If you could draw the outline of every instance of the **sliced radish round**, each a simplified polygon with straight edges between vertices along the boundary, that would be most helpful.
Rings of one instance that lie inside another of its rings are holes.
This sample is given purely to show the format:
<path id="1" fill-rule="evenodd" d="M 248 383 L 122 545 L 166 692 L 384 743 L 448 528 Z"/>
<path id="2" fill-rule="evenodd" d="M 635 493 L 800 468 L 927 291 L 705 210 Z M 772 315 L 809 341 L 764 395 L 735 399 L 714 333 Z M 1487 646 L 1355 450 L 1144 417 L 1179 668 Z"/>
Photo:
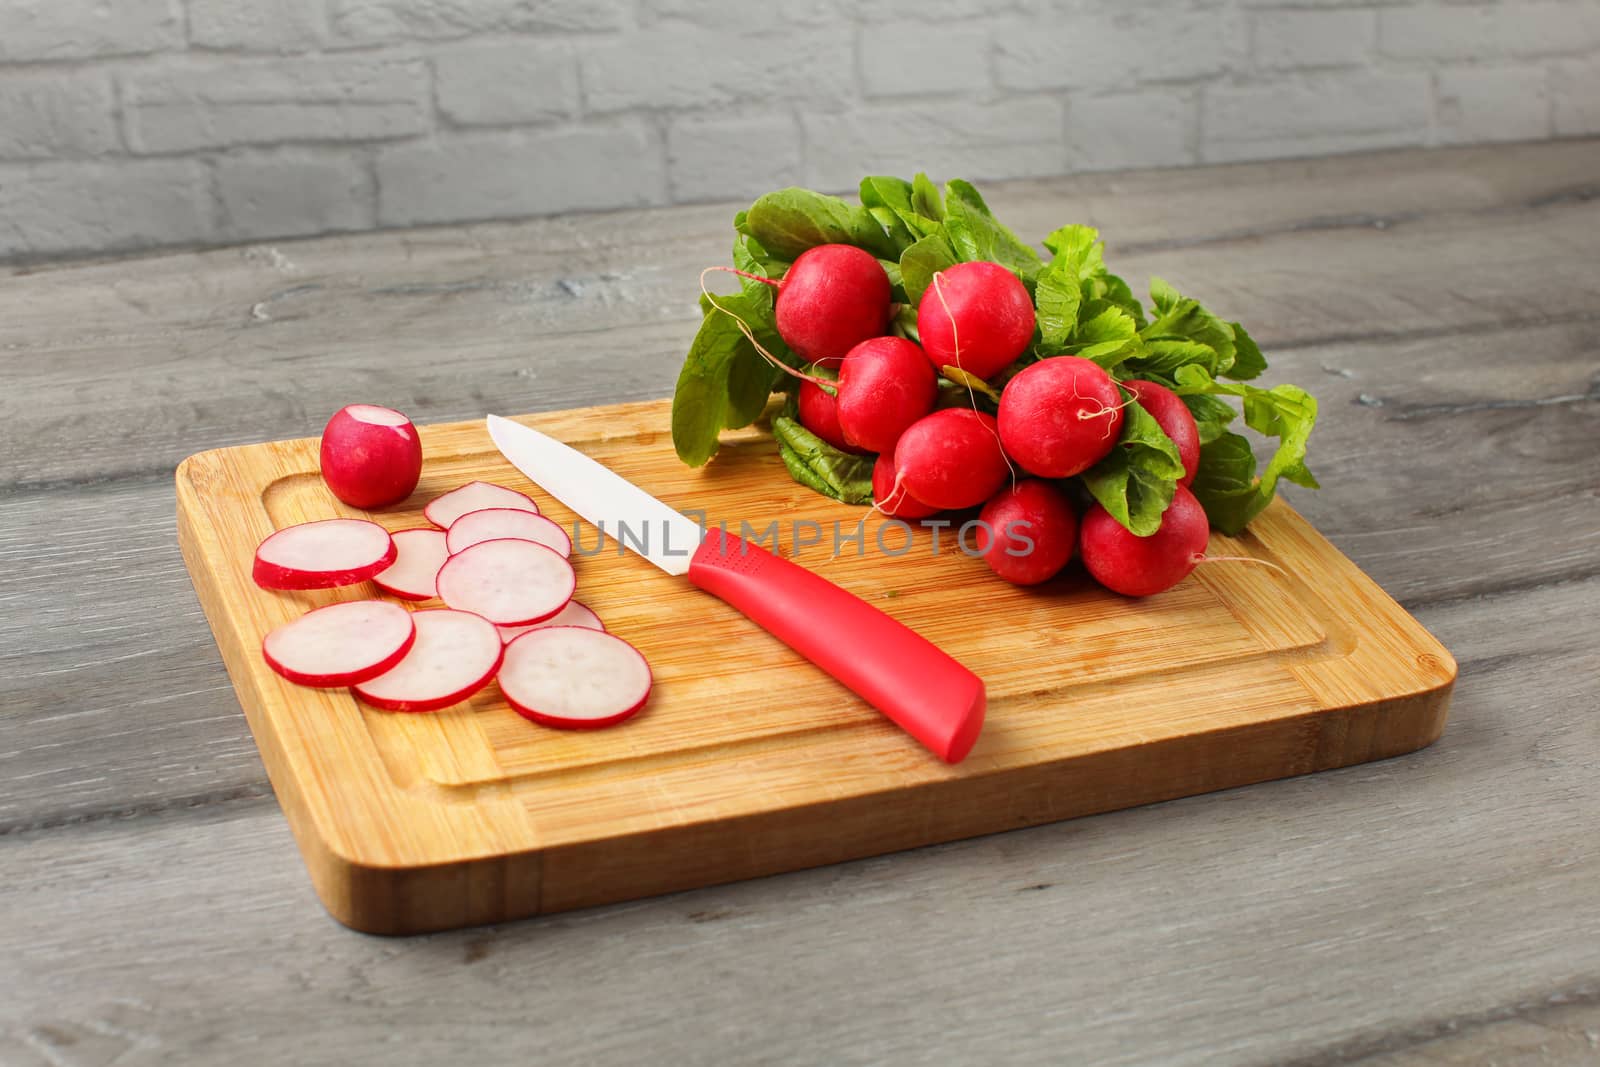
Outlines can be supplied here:
<path id="1" fill-rule="evenodd" d="M 355 694 L 368 704 L 388 710 L 412 712 L 431 711 L 449 707 L 473 695 L 493 678 L 502 660 L 503 645 L 494 624 L 472 613 L 448 609 L 433 609 L 412 613 L 417 635 L 411 648 L 396 665 L 384 673 L 353 687 Z"/>
<path id="2" fill-rule="evenodd" d="M 375 677 L 395 666 L 413 645 L 416 634 L 412 613 L 399 605 L 387 601 L 363 600 L 333 604 L 314 610 L 269 632 L 263 640 L 262 651 L 267 664 L 283 677 L 298 684 L 317 687 L 350 686 Z"/>
<path id="3" fill-rule="evenodd" d="M 489 540 L 510 538 L 530 541 L 550 547 L 565 557 L 570 557 L 572 543 L 570 537 L 558 523 L 542 515 L 518 509 L 504 508 L 490 508 L 464 514 L 451 524 L 447 536 L 448 553 L 455 554 L 474 544 Z"/>
<path id="4" fill-rule="evenodd" d="M 425 507 L 424 514 L 428 521 L 443 529 L 448 529 L 459 517 L 474 511 L 495 508 L 515 509 L 540 514 L 540 508 L 525 494 L 491 483 L 473 481 L 436 498 Z"/>
<path id="5" fill-rule="evenodd" d="M 652 673 L 643 655 L 629 643 L 602 631 L 572 626 L 537 628 L 517 637 L 508 645 L 497 677 L 503 694 L 515 711 L 534 722 L 558 728 L 593 729 L 620 723 L 635 714 L 647 701 L 652 685 Z"/>
<path id="6" fill-rule="evenodd" d="M 373 578 L 374 583 L 387 592 L 406 599 L 419 600 L 431 599 L 438 595 L 435 583 L 436 575 L 449 555 L 444 532 L 430 528 L 418 528 L 399 531 L 391 535 L 397 550 L 397 557 L 391 565 Z"/>
<path id="7" fill-rule="evenodd" d="M 396 560 L 397 549 L 389 532 L 377 523 L 354 519 L 329 519 L 289 526 L 269 536 L 257 547 L 252 578 L 263 588 L 293 590 L 320 589 L 354 584 L 374 577 Z"/>
<path id="8" fill-rule="evenodd" d="M 602 631 L 606 629 L 602 621 L 589 607 L 573 599 L 560 612 L 548 619 L 538 623 L 516 626 L 502 626 L 497 627 L 504 640 L 508 643 L 516 637 L 530 630 L 558 626 L 577 626 Z"/>
<path id="9" fill-rule="evenodd" d="M 575 588 L 575 575 L 568 560 L 549 547 L 526 540 L 500 539 L 475 544 L 449 557 L 439 571 L 436 582 L 439 595 L 449 607 L 482 615 L 495 625 L 521 625 L 543 621 L 561 611 L 571 599 Z"/>

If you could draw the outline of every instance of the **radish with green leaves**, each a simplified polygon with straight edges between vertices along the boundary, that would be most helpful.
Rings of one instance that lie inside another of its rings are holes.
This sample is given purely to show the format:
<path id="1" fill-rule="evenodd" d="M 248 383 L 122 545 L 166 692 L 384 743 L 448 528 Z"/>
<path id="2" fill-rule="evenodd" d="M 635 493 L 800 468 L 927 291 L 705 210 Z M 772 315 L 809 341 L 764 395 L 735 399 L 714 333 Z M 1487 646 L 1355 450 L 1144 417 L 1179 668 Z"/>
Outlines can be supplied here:
<path id="1" fill-rule="evenodd" d="M 890 312 L 891 284 L 881 264 L 870 253 L 848 244 L 823 244 L 804 251 L 778 281 L 738 272 L 734 273 L 776 286 L 775 327 L 785 343 L 808 363 L 836 366 L 857 343 L 886 332 Z"/>
<path id="2" fill-rule="evenodd" d="M 1199 502 L 1185 486 L 1176 486 L 1172 502 L 1163 514 L 1160 528 L 1147 538 L 1134 535 L 1098 504 L 1089 509 L 1081 524 L 1079 551 L 1086 569 L 1103 587 L 1127 596 L 1142 597 L 1162 592 L 1180 583 L 1205 557 L 1209 533 L 1207 517 Z"/>
<path id="3" fill-rule="evenodd" d="M 1063 493 L 1052 483 L 1035 479 L 1025 479 L 997 493 L 982 509 L 976 535 L 977 549 L 993 572 L 1012 584 L 1028 586 L 1048 581 L 1063 569 L 1073 554 L 1077 536 L 1077 519 L 1071 505 Z"/>
<path id="4" fill-rule="evenodd" d="M 1197 423 L 1193 415 L 1180 397 L 1164 386 L 1152 381 L 1132 379 L 1120 383 L 1151 416 L 1175 445 L 1185 473 L 1178 484 L 1185 486 L 1191 485 L 1198 470 L 1200 459 L 1200 443 Z"/>
<path id="5" fill-rule="evenodd" d="M 902 484 L 897 484 L 893 450 L 879 455 L 872 470 L 872 493 L 874 505 L 880 512 L 891 517 L 906 520 L 917 520 L 937 514 L 940 509 L 925 504 L 911 496 Z"/>
<path id="6" fill-rule="evenodd" d="M 407 416 L 390 408 L 366 404 L 353 404 L 340 409 L 329 419 L 320 441 L 320 469 L 324 480 L 337 499 L 355 508 L 372 509 L 404 501 L 417 487 L 422 467 L 422 449 L 418 431 Z"/>
<path id="7" fill-rule="evenodd" d="M 858 452 L 857 448 L 846 439 L 839 420 L 837 395 L 830 393 L 816 380 L 807 379 L 800 382 L 796 400 L 799 420 L 805 428 L 835 448 L 847 452 Z"/>
<path id="8" fill-rule="evenodd" d="M 917 308 L 917 327 L 921 343 L 936 371 L 950 365 L 981 379 L 991 378 L 1021 356 L 1035 332 L 1035 310 L 1027 289 L 1014 273 L 997 263 L 976 261 L 955 264 L 934 275 Z"/>
<path id="9" fill-rule="evenodd" d="M 1083 473 L 1107 455 L 1118 439 L 1123 421 L 1123 399 L 1113 379 L 1091 360 L 1069 356 L 1046 358 L 1023 369 L 1005 385 L 998 407 L 998 428 L 1006 453 L 1031 474 L 1049 478 L 1064 478 Z"/>
<path id="10" fill-rule="evenodd" d="M 993 416 L 967 408 L 948 408 L 930 413 L 909 427 L 895 444 L 895 485 L 926 505 L 946 511 L 977 506 L 994 494 L 1005 482 L 1011 470 L 1003 453 Z"/>
<path id="11" fill-rule="evenodd" d="M 850 350 L 838 372 L 837 421 L 847 441 L 870 452 L 881 453 L 891 450 L 906 429 L 933 409 L 937 390 L 937 380 L 922 349 L 907 339 L 884 336 L 861 342 Z"/>

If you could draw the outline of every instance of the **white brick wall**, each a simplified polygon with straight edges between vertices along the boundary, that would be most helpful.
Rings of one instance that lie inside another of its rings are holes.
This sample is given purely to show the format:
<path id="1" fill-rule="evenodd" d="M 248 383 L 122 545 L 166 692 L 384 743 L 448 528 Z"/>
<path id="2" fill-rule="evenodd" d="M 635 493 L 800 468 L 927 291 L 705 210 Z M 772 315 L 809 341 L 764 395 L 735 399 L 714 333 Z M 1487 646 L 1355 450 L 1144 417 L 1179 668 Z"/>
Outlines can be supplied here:
<path id="1" fill-rule="evenodd" d="M 1422 145 L 1600 135 L 1600 0 L 737 0 L 0 0 L 0 260 L 680 202 L 743 198 L 789 183 L 848 191 L 863 172 L 916 170 L 986 179 Z"/>

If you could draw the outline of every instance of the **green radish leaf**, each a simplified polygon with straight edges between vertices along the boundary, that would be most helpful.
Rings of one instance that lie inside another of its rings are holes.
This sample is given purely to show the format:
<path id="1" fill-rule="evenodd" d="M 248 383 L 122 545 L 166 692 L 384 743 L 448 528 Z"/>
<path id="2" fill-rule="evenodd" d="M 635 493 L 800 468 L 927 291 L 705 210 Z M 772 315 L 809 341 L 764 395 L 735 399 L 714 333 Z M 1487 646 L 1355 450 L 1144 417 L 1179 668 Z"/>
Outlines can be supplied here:
<path id="1" fill-rule="evenodd" d="M 747 211 L 742 232 L 755 238 L 774 255 L 791 261 L 807 249 L 823 244 L 842 243 L 858 246 L 881 258 L 897 258 L 900 251 L 895 242 L 865 207 L 849 204 L 838 198 L 799 188 L 788 188 L 761 196 Z"/>
<path id="2" fill-rule="evenodd" d="M 954 265 L 958 260 L 948 240 L 940 235 L 933 235 L 920 240 L 906 249 L 900 257 L 900 268 L 902 283 L 908 304 L 915 306 L 919 304 L 934 275 Z"/>
<path id="3" fill-rule="evenodd" d="M 1081 476 L 1084 484 L 1097 501 L 1122 525 L 1138 536 L 1149 536 L 1159 529 L 1162 516 L 1172 500 L 1176 483 L 1185 473 L 1176 446 L 1150 414 L 1137 402 L 1129 401 L 1125 407 L 1121 436 L 1106 457 Z"/>
<path id="4" fill-rule="evenodd" d="M 720 430 L 747 425 L 762 413 L 777 374 L 739 329 L 733 318 L 715 309 L 702 297 L 705 316 L 687 355 L 674 392 L 671 421 L 674 446 L 680 458 L 691 466 L 702 466 L 718 450 Z M 716 298 L 718 304 L 749 322 L 757 318 L 758 308 L 752 306 L 752 298 L 743 292 Z"/>
<path id="5" fill-rule="evenodd" d="M 732 251 L 733 264 L 737 269 L 776 281 L 781 280 L 791 263 L 771 254 L 755 237 L 741 232 L 736 235 Z M 769 303 L 775 298 L 777 289 L 773 286 L 747 278 L 740 278 L 741 287 L 747 291 L 767 294 Z"/>
<path id="6" fill-rule="evenodd" d="M 1115 305 L 1127 312 L 1134 320 L 1138 328 L 1143 329 L 1147 323 L 1143 307 L 1128 285 L 1122 278 L 1108 272 L 1094 279 L 1093 287 L 1097 297 Z"/>
<path id="7" fill-rule="evenodd" d="M 890 322 L 890 330 L 893 335 L 910 340 L 914 343 L 920 344 L 920 336 L 917 324 L 917 310 L 914 302 L 908 302 L 900 305 L 896 310 Z"/>
<path id="8" fill-rule="evenodd" d="M 944 378 L 965 388 L 988 397 L 998 404 L 999 394 L 982 379 L 960 368 L 948 365 L 941 368 L 941 372 Z"/>
<path id="9" fill-rule="evenodd" d="M 1108 371 L 1137 355 L 1142 349 L 1137 327 L 1132 317 L 1120 307 L 1101 301 L 1091 301 L 1080 310 L 1081 320 L 1074 329 L 1063 351 L 1093 361 Z"/>
<path id="10" fill-rule="evenodd" d="M 1082 297 L 1081 283 L 1071 265 L 1059 257 L 1039 274 L 1035 289 L 1035 298 L 1041 351 L 1056 355 L 1064 352 L 1071 336 L 1077 328 Z"/>
<path id="11" fill-rule="evenodd" d="M 963 261 L 987 260 L 999 263 L 1011 270 L 1031 286 L 1042 266 L 1038 253 L 995 219 L 976 189 L 964 181 L 954 180 L 946 184 L 946 207 L 945 224 L 952 246 Z"/>
<path id="12" fill-rule="evenodd" d="M 1069 225 L 1060 228 L 1046 237 L 1043 242 L 1044 246 L 1053 253 L 1052 267 L 1071 264 L 1080 282 L 1105 274 L 1102 244 L 1096 229 L 1082 225 Z"/>
<path id="13" fill-rule="evenodd" d="M 891 302 L 895 304 L 904 304 L 908 302 L 908 298 L 904 288 L 902 270 L 899 263 L 893 260 L 879 259 L 878 261 L 888 277 L 891 285 Z"/>
<path id="14" fill-rule="evenodd" d="M 1224 432 L 1214 440 L 1201 446 L 1198 473 L 1189 487 L 1204 509 L 1211 525 L 1225 534 L 1236 535 L 1271 501 L 1271 494 L 1261 494 L 1256 483 L 1256 462 L 1248 439 L 1234 433 Z"/>
<path id="15" fill-rule="evenodd" d="M 913 178 L 912 207 L 916 214 L 936 222 L 942 222 L 945 218 L 945 209 L 943 200 L 937 187 L 925 174 L 919 172 Z"/>
<path id="16" fill-rule="evenodd" d="M 1228 324 L 1232 328 L 1235 344 L 1235 356 L 1233 364 L 1225 372 L 1226 377 L 1237 380 L 1255 379 L 1265 370 L 1267 365 L 1264 357 L 1259 348 L 1240 323 L 1233 322 Z"/>
<path id="17" fill-rule="evenodd" d="M 1200 444 L 1206 444 L 1220 437 L 1237 414 L 1233 408 L 1215 397 L 1203 394 L 1193 394 L 1180 396 L 1196 421 Z"/>
<path id="18" fill-rule="evenodd" d="M 849 504 L 870 504 L 872 497 L 872 472 L 875 456 L 850 454 L 835 448 L 807 430 L 790 412 L 773 417 L 773 429 L 786 467 L 795 480 L 825 495 Z"/>
<path id="19" fill-rule="evenodd" d="M 1198 348 L 1168 347 L 1156 350 L 1157 358 L 1148 365 L 1142 360 L 1130 365 L 1130 372 L 1137 374 L 1169 375 L 1186 361 L 1203 363 L 1211 376 L 1224 373 L 1234 364 L 1236 348 L 1232 326 L 1214 315 L 1195 300 L 1183 297 L 1168 283 L 1159 278 L 1151 278 L 1151 295 L 1158 314 L 1139 332 L 1147 350 L 1156 342 L 1192 342 L 1212 349 L 1209 357 Z"/>

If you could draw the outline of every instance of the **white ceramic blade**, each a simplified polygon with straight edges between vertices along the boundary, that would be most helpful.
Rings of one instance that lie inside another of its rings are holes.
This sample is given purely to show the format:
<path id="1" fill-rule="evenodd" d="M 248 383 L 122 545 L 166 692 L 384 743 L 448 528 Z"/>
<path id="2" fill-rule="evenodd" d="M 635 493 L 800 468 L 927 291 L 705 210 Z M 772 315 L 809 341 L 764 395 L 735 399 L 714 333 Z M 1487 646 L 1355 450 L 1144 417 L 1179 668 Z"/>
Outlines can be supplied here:
<path id="1" fill-rule="evenodd" d="M 701 526 L 591 458 L 545 434 L 494 414 L 486 417 L 489 434 L 500 451 L 525 476 L 586 520 L 669 574 L 682 575 L 688 572 L 690 558 L 702 539 Z M 625 524 L 628 536 L 620 536 Z"/>

